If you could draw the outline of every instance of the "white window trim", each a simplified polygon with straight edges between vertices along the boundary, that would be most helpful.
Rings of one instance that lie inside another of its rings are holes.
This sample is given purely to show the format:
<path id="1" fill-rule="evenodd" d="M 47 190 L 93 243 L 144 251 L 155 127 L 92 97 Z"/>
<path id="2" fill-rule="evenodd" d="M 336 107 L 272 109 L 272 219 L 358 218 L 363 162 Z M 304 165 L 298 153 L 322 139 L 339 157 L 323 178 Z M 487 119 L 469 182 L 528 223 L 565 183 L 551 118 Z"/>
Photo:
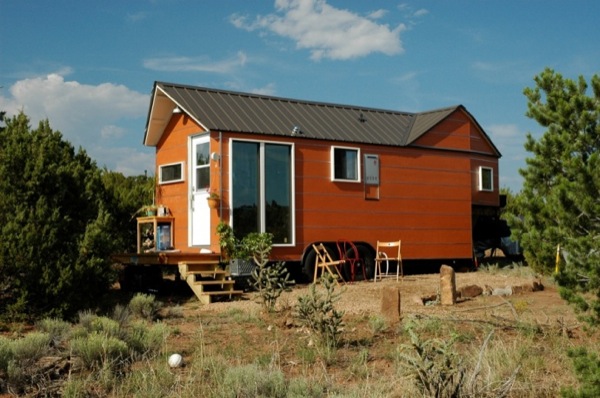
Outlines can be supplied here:
<path id="1" fill-rule="evenodd" d="M 479 169 L 479 191 L 492 192 L 494 191 L 494 172 L 493 168 L 489 167 L 480 166 Z M 484 182 L 483 180 L 484 172 L 489 171 L 490 175 L 490 179 L 491 187 L 484 187 Z"/>
<path id="2" fill-rule="evenodd" d="M 330 153 L 330 169 L 331 181 L 339 182 L 356 183 L 361 183 L 361 172 L 362 168 L 361 163 L 361 152 L 360 148 L 355 147 L 339 146 L 332 146 Z M 340 149 L 356 151 L 357 155 L 357 168 L 356 172 L 357 178 L 355 179 L 335 179 L 335 149 Z"/>
<path id="3" fill-rule="evenodd" d="M 296 243 L 296 205 L 295 200 L 296 194 L 295 177 L 295 144 L 290 142 L 266 140 L 260 140 L 236 138 L 229 139 L 229 154 L 233 154 L 233 145 L 234 141 L 241 142 L 248 142 L 259 143 L 260 145 L 261 158 L 264 158 L 264 144 L 271 144 L 286 145 L 290 147 L 291 153 L 291 212 L 292 232 L 291 241 L 287 243 L 273 243 L 273 247 L 295 247 Z M 260 191 L 261 201 L 264 201 L 264 174 L 266 171 L 264 167 L 264 162 L 261 162 L 259 173 L 261 173 L 260 184 Z M 233 177 L 232 173 L 229 173 L 228 185 L 231 190 L 231 196 L 235 195 L 235 193 L 231 187 L 233 187 Z M 264 215 L 261 215 L 260 226 L 262 232 L 264 232 L 266 227 Z M 233 156 L 229 156 L 228 168 L 232 171 L 233 163 Z M 233 219 L 233 211 L 230 211 L 229 225 L 232 225 Z M 231 202 L 227 205 L 231 208 Z"/>
<path id="4" fill-rule="evenodd" d="M 158 174 L 159 178 L 159 184 L 163 185 L 182 182 L 185 181 L 185 162 L 173 162 L 175 163 L 171 163 L 160 165 L 159 166 Z M 165 181 L 162 180 L 162 169 L 166 167 L 173 166 L 177 166 L 175 165 L 179 165 L 181 169 L 181 177 L 180 179 Z"/>

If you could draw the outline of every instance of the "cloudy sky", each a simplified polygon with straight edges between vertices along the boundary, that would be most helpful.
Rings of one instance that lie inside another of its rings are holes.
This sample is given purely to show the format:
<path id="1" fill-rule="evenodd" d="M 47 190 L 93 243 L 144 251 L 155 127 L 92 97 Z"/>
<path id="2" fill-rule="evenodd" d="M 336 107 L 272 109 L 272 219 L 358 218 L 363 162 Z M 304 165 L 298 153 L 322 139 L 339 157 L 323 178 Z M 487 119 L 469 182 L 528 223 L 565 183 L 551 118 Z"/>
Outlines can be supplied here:
<path id="1" fill-rule="evenodd" d="M 472 113 L 502 153 L 500 176 L 501 186 L 517 191 L 522 187 L 518 169 L 526 165 L 523 145 L 527 131 L 539 136 L 543 130 L 525 116 L 526 102 L 522 89 L 533 85 L 533 77 L 547 66 L 570 78 L 600 74 L 600 2 L 593 0 L 447 0 L 390 1 L 386 0 L 235 0 L 213 1 L 166 0 L 96 1 L 54 0 L 0 0 L 0 108 L 12 115 L 23 109 L 35 126 L 40 119 L 50 119 L 50 125 L 74 145 L 84 147 L 99 165 L 131 175 L 154 170 L 154 149 L 142 146 L 151 89 L 155 80 L 311 100 L 415 112 L 462 104 Z"/>

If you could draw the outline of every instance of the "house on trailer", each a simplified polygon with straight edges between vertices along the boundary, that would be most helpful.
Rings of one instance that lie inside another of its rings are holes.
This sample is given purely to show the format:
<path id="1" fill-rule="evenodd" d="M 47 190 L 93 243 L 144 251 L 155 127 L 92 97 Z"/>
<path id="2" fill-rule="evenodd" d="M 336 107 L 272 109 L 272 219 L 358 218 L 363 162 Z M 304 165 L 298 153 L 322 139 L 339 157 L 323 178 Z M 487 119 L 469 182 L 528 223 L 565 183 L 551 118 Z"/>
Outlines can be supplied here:
<path id="1" fill-rule="evenodd" d="M 183 253 L 220 252 L 216 228 L 221 220 L 231 225 L 238 239 L 251 232 L 273 233 L 272 259 L 296 263 L 310 274 L 314 262 L 313 243 L 323 242 L 332 248 L 339 238 L 354 242 L 372 275 L 376 241 L 402 240 L 403 261 L 473 262 L 473 231 L 479 217 L 497 213 L 499 207 L 498 170 L 499 152 L 473 116 L 461 105 L 424 112 L 414 113 L 292 99 L 159 82 L 153 88 L 143 145 L 156 147 L 157 201 L 167 208 L 172 221 L 169 248 Z M 218 195 L 218 206 L 209 208 L 207 198 Z"/>

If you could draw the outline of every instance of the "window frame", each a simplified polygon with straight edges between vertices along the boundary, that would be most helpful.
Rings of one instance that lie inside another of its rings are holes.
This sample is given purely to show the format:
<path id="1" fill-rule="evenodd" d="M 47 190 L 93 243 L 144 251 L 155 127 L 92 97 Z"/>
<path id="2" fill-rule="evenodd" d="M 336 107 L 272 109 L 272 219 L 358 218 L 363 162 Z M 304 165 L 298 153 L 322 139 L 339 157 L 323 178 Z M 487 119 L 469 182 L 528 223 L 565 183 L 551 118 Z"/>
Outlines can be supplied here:
<path id="1" fill-rule="evenodd" d="M 361 149 L 358 147 L 341 146 L 333 145 L 330 152 L 331 181 L 337 182 L 360 183 L 362 179 L 361 170 Z M 355 167 L 356 179 L 336 178 L 335 174 L 336 168 L 335 160 L 336 162 L 335 154 L 336 150 L 352 151 L 356 153 L 356 162 Z"/>
<path id="2" fill-rule="evenodd" d="M 185 162 L 181 161 L 183 162 L 176 162 L 159 165 L 158 170 L 159 181 L 158 181 L 160 185 L 172 184 L 175 183 L 184 182 L 185 180 L 185 172 L 184 174 L 185 166 Z M 163 170 L 168 167 L 172 167 L 170 166 L 179 166 L 180 170 L 181 177 L 179 179 L 167 180 L 163 180 Z"/>
<path id="3" fill-rule="evenodd" d="M 258 140 L 238 138 L 233 138 L 229 140 L 229 166 L 230 174 L 228 183 L 231 191 L 232 201 L 235 194 L 233 178 L 233 159 L 235 155 L 233 151 L 234 142 L 242 142 L 255 143 L 259 145 L 259 182 L 258 186 L 260 199 L 261 203 L 264 202 L 264 198 L 266 194 L 265 187 L 265 145 L 271 144 L 288 146 L 290 150 L 290 207 L 291 237 L 290 241 L 283 243 L 273 243 L 273 247 L 294 247 L 296 244 L 296 219 L 295 215 L 296 211 L 295 194 L 296 196 L 295 175 L 295 143 L 286 142 L 284 141 Z M 267 227 L 266 224 L 265 209 L 261 205 L 260 212 L 260 229 L 259 233 L 264 233 Z M 230 225 L 233 225 L 233 208 L 230 214 Z"/>
<path id="4" fill-rule="evenodd" d="M 493 192 L 494 190 L 494 170 L 492 167 L 480 166 L 478 176 L 479 176 L 478 181 L 479 182 L 478 187 L 479 191 L 486 192 Z M 484 173 L 488 173 L 489 171 L 489 187 L 485 184 L 484 177 Z"/>

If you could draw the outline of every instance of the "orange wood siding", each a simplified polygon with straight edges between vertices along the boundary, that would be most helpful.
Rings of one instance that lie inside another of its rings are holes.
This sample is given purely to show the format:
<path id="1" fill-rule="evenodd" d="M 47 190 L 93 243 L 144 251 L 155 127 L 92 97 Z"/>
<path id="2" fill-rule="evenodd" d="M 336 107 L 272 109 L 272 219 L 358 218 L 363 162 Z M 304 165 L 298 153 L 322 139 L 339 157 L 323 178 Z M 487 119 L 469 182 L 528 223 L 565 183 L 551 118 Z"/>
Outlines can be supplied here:
<path id="1" fill-rule="evenodd" d="M 473 204 L 498 205 L 497 183 L 498 163 L 491 150 L 472 121 L 464 112 L 458 111 L 408 147 L 392 147 L 319 141 L 300 137 L 268 137 L 256 135 L 211 132 L 211 152 L 221 153 L 221 170 L 216 162 L 211 162 L 211 186 L 217 189 L 222 180 L 222 211 L 212 210 L 210 230 L 214 231 L 220 219 L 229 221 L 230 139 L 237 139 L 289 143 L 294 142 L 295 170 L 295 246 L 274 246 L 272 257 L 285 260 L 300 260 L 304 249 L 313 242 L 334 240 L 341 238 L 367 242 L 374 247 L 377 240 L 403 240 L 402 250 L 404 259 L 468 258 L 472 256 L 472 236 L 471 213 Z M 188 246 L 188 136 L 200 133 L 202 129 L 185 115 L 174 115 L 157 147 L 156 156 L 157 165 L 184 161 L 185 182 L 161 185 L 158 197 L 160 202 L 168 207 L 175 218 L 174 235 L 174 247 L 184 252 L 199 250 Z M 331 145 L 360 149 L 361 163 L 365 154 L 379 155 L 380 171 L 379 200 L 365 199 L 365 183 L 341 182 L 331 181 Z M 496 191 L 490 193 L 477 191 L 479 165 L 493 168 Z M 217 236 L 213 232 L 211 250 L 219 252 Z M 474 148 L 482 154 L 468 153 Z"/>
<path id="2" fill-rule="evenodd" d="M 201 130 L 199 126 L 190 118 L 182 114 L 174 114 L 166 128 L 156 148 L 156 172 L 158 177 L 159 166 L 172 163 L 180 162 L 184 162 L 183 171 L 184 180 L 180 182 L 164 184 L 159 185 L 157 191 L 157 203 L 168 207 L 171 214 L 174 218 L 173 232 L 174 238 L 173 247 L 184 252 L 193 251 L 198 251 L 198 249 L 193 249 L 188 246 L 188 184 L 189 180 L 188 169 L 188 141 L 190 135 L 198 134 Z"/>

